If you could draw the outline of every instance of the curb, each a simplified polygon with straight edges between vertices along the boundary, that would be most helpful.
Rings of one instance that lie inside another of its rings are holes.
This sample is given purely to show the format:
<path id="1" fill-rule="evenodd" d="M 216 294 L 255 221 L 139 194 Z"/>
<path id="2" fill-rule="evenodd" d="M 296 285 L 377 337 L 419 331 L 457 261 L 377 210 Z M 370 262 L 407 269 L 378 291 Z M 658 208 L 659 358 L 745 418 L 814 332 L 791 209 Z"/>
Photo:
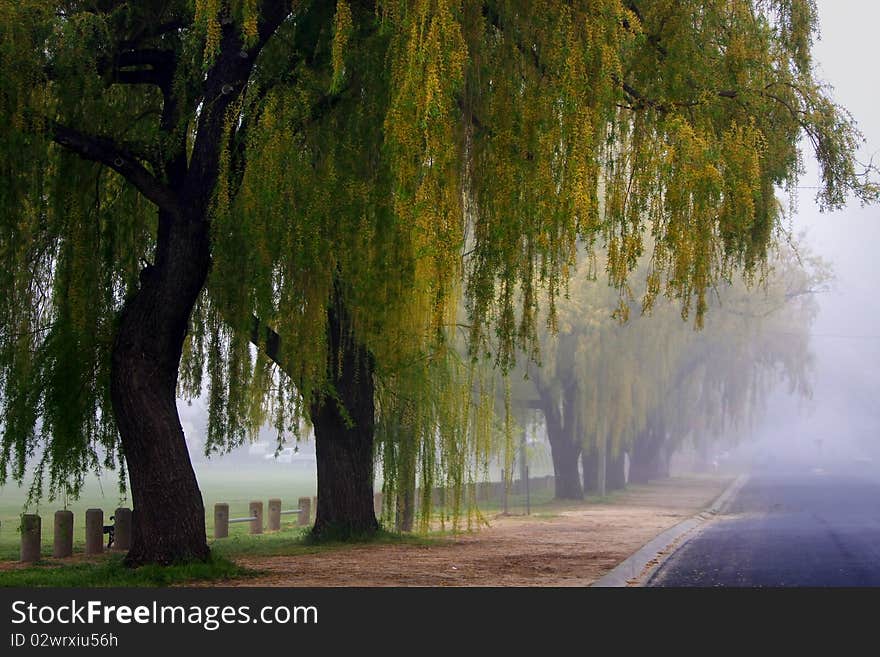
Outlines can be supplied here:
<path id="1" fill-rule="evenodd" d="M 696 534 L 696 529 L 715 516 L 721 513 L 745 484 L 749 478 L 746 473 L 738 477 L 703 511 L 664 531 L 630 556 L 605 575 L 593 583 L 591 587 L 621 587 L 640 586 L 647 582 L 664 561 Z"/>

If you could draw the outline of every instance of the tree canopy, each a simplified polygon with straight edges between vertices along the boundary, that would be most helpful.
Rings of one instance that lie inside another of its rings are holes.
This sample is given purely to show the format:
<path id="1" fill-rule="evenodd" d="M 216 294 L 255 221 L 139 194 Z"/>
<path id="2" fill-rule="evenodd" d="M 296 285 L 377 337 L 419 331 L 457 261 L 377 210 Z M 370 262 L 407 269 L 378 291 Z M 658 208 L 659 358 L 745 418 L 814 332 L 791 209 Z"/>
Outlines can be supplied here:
<path id="1" fill-rule="evenodd" d="M 393 386 L 398 370 L 419 359 L 442 358 L 463 296 L 472 358 L 490 351 L 504 372 L 512 367 L 517 349 L 536 352 L 541 298 L 546 300 L 550 326 L 556 323 L 555 303 L 572 274 L 578 243 L 605 249 L 610 282 L 627 298 L 629 277 L 650 236 L 652 251 L 645 303 L 662 293 L 677 297 L 701 321 L 711 285 L 741 269 L 750 273 L 761 263 L 780 212 L 775 190 L 793 186 L 800 172 L 799 136 L 806 133 L 821 166 L 823 205 L 838 208 L 850 192 L 871 201 L 877 191 L 860 177 L 854 151 L 860 137 L 852 121 L 814 78 L 810 56 L 816 16 L 810 0 L 663 1 L 355 0 L 178 0 L 134 3 L 99 0 L 26 0 L 0 2 L 0 146 L 5 156 L 0 166 L 0 382 L 3 402 L 1 472 L 20 480 L 27 459 L 45 444 L 39 472 L 48 471 L 50 490 L 75 492 L 83 469 L 97 466 L 99 454 L 123 456 L 131 470 L 136 506 L 151 498 L 137 472 L 155 472 L 161 454 L 177 453 L 174 468 L 188 468 L 172 393 L 196 394 L 208 383 L 211 445 L 233 444 L 271 411 L 281 431 L 337 402 L 340 428 L 350 413 L 341 374 L 353 385 L 376 374 Z M 161 450 L 131 419 L 143 411 L 171 447 Z M 150 382 L 162 383 L 162 401 L 151 407 Z M 358 411 L 372 425 L 373 399 Z"/>
<path id="2" fill-rule="evenodd" d="M 632 316 L 626 323 L 612 317 L 619 298 L 614 288 L 590 281 L 589 262 L 583 262 L 568 297 L 558 302 L 558 332 L 541 331 L 542 366 L 524 365 L 513 377 L 528 377 L 518 385 L 517 403 L 542 410 L 553 454 L 559 497 L 581 497 L 577 458 L 583 456 L 585 481 L 600 467 L 595 458 L 617 461 L 624 450 L 633 455 L 635 478 L 660 476 L 664 459 L 677 449 L 690 446 L 705 452 L 713 449 L 720 438 L 745 433 L 761 417 L 767 397 L 780 380 L 787 382 L 790 394 L 810 396 L 810 328 L 817 312 L 816 295 L 826 288 L 830 275 L 827 263 L 813 255 L 806 242 L 788 242 L 780 234 L 758 279 L 749 285 L 740 278 L 717 284 L 709 297 L 705 324 L 700 331 L 681 321 L 676 305 L 665 299 L 658 300 L 646 314 L 631 300 Z M 634 279 L 650 277 L 649 256 L 641 257 Z"/>

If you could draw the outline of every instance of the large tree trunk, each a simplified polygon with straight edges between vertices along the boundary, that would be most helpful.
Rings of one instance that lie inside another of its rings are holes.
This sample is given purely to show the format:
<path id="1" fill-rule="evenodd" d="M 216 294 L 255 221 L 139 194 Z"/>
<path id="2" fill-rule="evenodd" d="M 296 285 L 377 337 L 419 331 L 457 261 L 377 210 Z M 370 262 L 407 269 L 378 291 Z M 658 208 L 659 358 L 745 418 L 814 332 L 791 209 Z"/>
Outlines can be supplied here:
<path id="1" fill-rule="evenodd" d="M 354 340 L 350 320 L 337 287 L 328 311 L 327 342 L 328 354 L 328 378 L 334 393 L 320 396 L 310 405 L 316 440 L 318 506 L 313 534 L 322 538 L 346 538 L 374 533 L 378 528 L 373 503 L 374 384 L 372 355 Z"/>
<path id="2" fill-rule="evenodd" d="M 560 439 L 550 440 L 555 479 L 555 498 L 560 499 L 574 499 L 579 500 L 583 499 L 583 494 L 578 467 L 578 462 L 580 450 L 580 446 L 564 436 Z"/>
<path id="3" fill-rule="evenodd" d="M 155 264 L 142 270 L 140 288 L 127 302 L 121 314 L 111 358 L 111 398 L 128 468 L 133 506 L 132 545 L 125 562 L 131 566 L 149 563 L 165 564 L 207 559 L 209 555 L 205 532 L 205 516 L 202 498 L 190 460 L 176 405 L 176 393 L 179 362 L 191 312 L 205 281 L 210 265 L 208 224 L 203 222 L 173 219 L 161 211 Z"/>
<path id="4" fill-rule="evenodd" d="M 583 500 L 583 494 L 578 467 L 578 461 L 581 450 L 581 442 L 575 434 L 574 425 L 573 400 L 565 398 L 561 409 L 555 396 L 548 390 L 539 388 L 541 399 L 541 408 L 545 417 L 548 439 L 550 444 L 555 478 L 555 498 Z"/>
<path id="5" fill-rule="evenodd" d="M 669 465 L 665 447 L 664 432 L 656 430 L 651 430 L 639 437 L 633 448 L 630 472 L 630 481 L 637 483 L 645 483 L 651 480 L 667 477 L 669 473 Z"/>
<path id="6" fill-rule="evenodd" d="M 590 452 L 584 450 L 581 455 L 581 466 L 583 482 L 583 487 L 584 493 L 596 493 L 598 490 L 598 451 L 594 447 Z"/>

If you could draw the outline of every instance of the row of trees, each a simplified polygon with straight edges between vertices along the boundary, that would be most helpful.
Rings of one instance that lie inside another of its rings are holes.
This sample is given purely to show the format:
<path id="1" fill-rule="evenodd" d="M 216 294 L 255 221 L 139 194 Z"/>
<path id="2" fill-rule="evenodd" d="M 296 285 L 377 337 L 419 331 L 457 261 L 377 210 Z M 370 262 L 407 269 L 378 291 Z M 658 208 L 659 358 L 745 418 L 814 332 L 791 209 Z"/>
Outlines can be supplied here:
<path id="1" fill-rule="evenodd" d="M 558 499 L 580 499 L 587 490 L 600 492 L 624 485 L 624 451 L 631 457 L 630 479 L 641 482 L 668 475 L 670 455 L 676 450 L 688 446 L 705 455 L 718 448 L 715 442 L 758 420 L 768 393 L 782 380 L 793 394 L 809 396 L 809 330 L 818 308 L 814 295 L 827 287 L 830 274 L 826 263 L 811 255 L 806 245 L 780 240 L 775 244 L 765 268 L 751 287 L 741 280 L 719 283 L 708 301 L 709 310 L 703 329 L 695 332 L 679 315 L 678 308 L 660 299 L 648 313 L 623 323 L 611 313 L 620 302 L 618 291 L 591 282 L 590 261 L 585 262 L 567 297 L 559 303 L 559 331 L 541 333 L 543 365 L 522 364 L 516 398 L 521 414 L 532 407 L 542 412 L 552 453 Z M 647 262 L 644 258 L 635 274 L 647 275 Z"/>
<path id="2" fill-rule="evenodd" d="M 760 266 L 779 215 L 774 190 L 798 179 L 800 135 L 807 135 L 822 168 L 821 201 L 839 207 L 850 191 L 869 201 L 877 191 L 859 177 L 854 154 L 859 134 L 814 78 L 809 54 L 816 21 L 810 0 L 654 2 L 612 0 L 513 2 L 505 0 L 155 0 L 23 0 L 0 3 L 0 69 L 0 392 L 3 404 L 0 474 L 22 481 L 29 457 L 38 459 L 33 494 L 76 493 L 87 469 L 118 465 L 128 474 L 135 513 L 130 564 L 207 559 L 203 505 L 176 412 L 175 397 L 207 391 L 210 400 L 209 443 L 218 450 L 236 444 L 268 416 L 282 434 L 297 431 L 303 416 L 315 426 L 319 496 L 315 533 L 367 533 L 377 527 L 371 504 L 375 424 L 399 427 L 395 456 L 402 479 L 428 459 L 442 420 L 450 477 L 462 480 L 466 451 L 486 444 L 470 427 L 486 427 L 486 410 L 466 404 L 466 415 L 440 411 L 428 391 L 439 368 L 449 410 L 457 386 L 474 387 L 473 368 L 449 370 L 451 327 L 466 323 L 469 358 L 486 355 L 505 373 L 521 348 L 534 355 L 539 341 L 539 299 L 545 298 L 550 326 L 557 326 L 555 301 L 572 274 L 578 243 L 605 250 L 611 285 L 624 290 L 650 233 L 652 253 L 646 302 L 663 293 L 676 298 L 701 321 L 715 281 Z M 468 319 L 457 320 L 461 295 Z"/>

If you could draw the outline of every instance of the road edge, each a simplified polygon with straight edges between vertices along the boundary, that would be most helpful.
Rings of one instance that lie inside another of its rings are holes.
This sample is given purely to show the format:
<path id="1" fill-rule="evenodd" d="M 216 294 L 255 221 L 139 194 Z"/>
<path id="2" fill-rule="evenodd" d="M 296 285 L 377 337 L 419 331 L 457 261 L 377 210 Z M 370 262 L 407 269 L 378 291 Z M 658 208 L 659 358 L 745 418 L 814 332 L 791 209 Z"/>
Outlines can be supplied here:
<path id="1" fill-rule="evenodd" d="M 591 584 L 591 587 L 621 587 L 642 586 L 666 560 L 696 534 L 696 530 L 709 520 L 722 513 L 727 506 L 748 480 L 748 474 L 741 474 L 721 493 L 714 500 L 706 509 L 662 532 L 603 576 Z"/>

